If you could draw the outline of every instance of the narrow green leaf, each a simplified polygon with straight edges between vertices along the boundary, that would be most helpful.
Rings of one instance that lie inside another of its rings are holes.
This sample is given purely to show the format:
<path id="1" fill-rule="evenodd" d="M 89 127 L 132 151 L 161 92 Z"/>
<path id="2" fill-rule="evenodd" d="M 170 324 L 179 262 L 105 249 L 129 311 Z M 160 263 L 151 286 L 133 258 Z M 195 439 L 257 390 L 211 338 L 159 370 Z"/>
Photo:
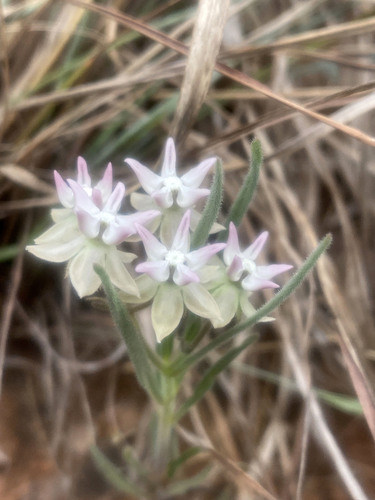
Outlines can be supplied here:
<path id="1" fill-rule="evenodd" d="M 253 196 L 257 186 L 261 166 L 263 158 L 260 140 L 254 140 L 251 144 L 251 155 L 250 168 L 237 197 L 234 202 L 231 208 L 225 224 L 228 229 L 231 220 L 236 226 L 239 226 L 248 209 L 249 204 Z"/>
<path id="2" fill-rule="evenodd" d="M 221 207 L 223 188 L 223 168 L 220 160 L 217 161 L 215 174 L 208 199 L 197 227 L 192 235 L 191 244 L 191 248 L 195 249 L 205 244 L 208 238 L 212 226 L 216 220 Z"/>
<path id="3" fill-rule="evenodd" d="M 172 494 L 174 498 L 177 494 L 179 496 L 187 492 L 192 489 L 196 488 L 203 485 L 206 481 L 209 473 L 213 466 L 209 465 L 203 469 L 195 475 L 190 478 L 181 480 L 174 483 L 167 485 L 166 492 L 169 498 Z"/>
<path id="4" fill-rule="evenodd" d="M 91 449 L 91 454 L 94 462 L 100 471 L 111 485 L 115 488 L 120 491 L 131 495 L 137 498 L 143 498 L 145 493 L 136 485 L 135 485 L 125 477 L 121 470 L 115 465 L 101 452 L 97 446 L 93 446 Z"/>
<path id="5" fill-rule="evenodd" d="M 328 249 L 332 241 L 331 235 L 327 234 L 320 243 L 317 248 L 313 251 L 300 268 L 280 291 L 270 300 L 260 308 L 251 317 L 239 324 L 234 326 L 216 337 L 200 350 L 177 360 L 170 368 L 171 375 L 178 374 L 182 372 L 202 359 L 207 353 L 221 345 L 226 343 L 238 333 L 243 330 L 252 326 L 258 322 L 264 317 L 269 315 L 295 291 L 315 265 L 320 256 Z"/>
<path id="6" fill-rule="evenodd" d="M 101 266 L 95 264 L 94 269 L 101 279 L 103 287 L 107 297 L 111 314 L 127 346 L 127 350 L 134 367 L 137 378 L 140 383 L 150 394 L 160 401 L 160 396 L 155 385 L 155 376 L 151 367 L 146 349 L 140 333 L 133 322 L 125 306 L 121 301 L 106 272 Z"/>
<path id="7" fill-rule="evenodd" d="M 171 461 L 168 466 L 168 478 L 172 478 L 180 467 L 188 460 L 202 451 L 199 447 L 195 446 L 187 449 L 177 458 Z"/>
<path id="8" fill-rule="evenodd" d="M 195 389 L 193 395 L 185 401 L 176 414 L 176 422 L 178 422 L 192 406 L 198 402 L 213 385 L 217 377 L 240 353 L 258 338 L 258 335 L 253 335 L 246 338 L 244 342 L 239 346 L 231 349 L 209 368 Z"/>

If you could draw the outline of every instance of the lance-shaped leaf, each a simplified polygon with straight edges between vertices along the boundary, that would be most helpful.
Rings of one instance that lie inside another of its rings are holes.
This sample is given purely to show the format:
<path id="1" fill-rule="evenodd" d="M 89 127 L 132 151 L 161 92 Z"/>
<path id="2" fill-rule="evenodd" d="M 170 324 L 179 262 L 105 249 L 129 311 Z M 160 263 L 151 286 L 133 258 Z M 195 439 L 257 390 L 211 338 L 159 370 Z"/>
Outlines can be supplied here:
<path id="1" fill-rule="evenodd" d="M 190 408 L 198 402 L 212 386 L 216 380 L 217 376 L 246 348 L 259 337 L 256 335 L 251 335 L 239 346 L 231 349 L 215 363 L 209 368 L 198 385 L 196 387 L 193 394 L 183 404 L 177 412 L 176 417 L 176 421 L 180 420 Z"/>
<path id="2" fill-rule="evenodd" d="M 263 157 L 260 140 L 254 140 L 251 145 L 251 157 L 250 168 L 237 197 L 231 207 L 226 223 L 226 227 L 228 227 L 231 221 L 237 226 L 239 226 L 248 209 L 249 204 L 253 196 L 256 189 Z"/>
<path id="3" fill-rule="evenodd" d="M 191 238 L 191 248 L 197 248 L 205 244 L 208 238 L 211 229 L 218 216 L 222 202 L 223 184 L 223 168 L 220 160 L 218 160 L 214 177 L 209 196 L 200 220 Z"/>
<path id="4" fill-rule="evenodd" d="M 94 269 L 101 279 L 103 287 L 107 297 L 111 314 L 127 346 L 127 350 L 134 367 L 137 378 L 139 382 L 151 396 L 160 401 L 160 396 L 155 383 L 155 375 L 149 362 L 148 354 L 140 333 L 136 328 L 125 306 L 121 301 L 106 272 L 101 266 L 95 264 Z"/>
<path id="5" fill-rule="evenodd" d="M 177 360 L 174 364 L 170 366 L 170 375 L 176 375 L 181 373 L 198 362 L 212 350 L 224 344 L 234 337 L 239 332 L 251 327 L 262 319 L 270 314 L 280 305 L 297 289 L 313 268 L 320 257 L 328 248 L 332 242 L 332 236 L 328 233 L 322 240 L 318 246 L 308 257 L 303 264 L 281 290 L 270 300 L 256 311 L 251 317 L 239 324 L 234 326 L 216 337 L 200 350 Z"/>

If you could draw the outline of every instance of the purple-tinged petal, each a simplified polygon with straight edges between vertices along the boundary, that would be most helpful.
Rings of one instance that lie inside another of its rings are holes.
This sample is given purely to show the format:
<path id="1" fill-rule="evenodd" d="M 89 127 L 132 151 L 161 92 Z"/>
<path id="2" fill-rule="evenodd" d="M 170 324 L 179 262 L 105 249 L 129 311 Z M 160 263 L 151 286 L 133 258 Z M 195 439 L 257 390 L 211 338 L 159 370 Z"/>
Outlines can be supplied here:
<path id="1" fill-rule="evenodd" d="M 217 159 L 215 158 L 210 158 L 203 161 L 197 166 L 191 169 L 181 177 L 183 184 L 188 187 L 196 189 L 200 186 L 203 180 L 212 166 L 216 163 Z"/>
<path id="2" fill-rule="evenodd" d="M 88 170 L 87 164 L 83 157 L 79 156 L 77 160 L 77 168 L 78 170 L 77 181 L 79 185 L 84 186 L 91 187 L 91 179 Z"/>
<path id="3" fill-rule="evenodd" d="M 100 229 L 100 219 L 96 217 L 90 213 L 78 208 L 76 211 L 77 218 L 80 231 L 84 234 L 89 238 L 94 238 L 98 236 Z"/>
<path id="4" fill-rule="evenodd" d="M 293 266 L 285 264 L 272 264 L 274 265 L 262 266 L 257 266 L 255 273 L 257 277 L 261 278 L 262 279 L 270 279 L 277 275 L 293 268 Z"/>
<path id="5" fill-rule="evenodd" d="M 268 237 L 269 233 L 266 231 L 261 233 L 251 245 L 243 252 L 243 256 L 246 258 L 254 261 L 257 257 L 263 248 L 264 245 Z"/>
<path id="6" fill-rule="evenodd" d="M 231 264 L 235 256 L 240 254 L 240 250 L 238 238 L 237 229 L 233 222 L 230 222 L 229 229 L 229 233 L 228 238 L 227 245 L 224 251 L 224 256 L 223 254 L 225 264 L 228 266 Z"/>
<path id="7" fill-rule="evenodd" d="M 96 189 L 100 190 L 104 204 L 107 201 L 110 196 L 112 192 L 112 186 L 113 178 L 112 165 L 110 162 L 107 167 L 101 180 L 97 183 L 96 188 Z"/>
<path id="8" fill-rule="evenodd" d="M 226 243 L 214 243 L 216 244 L 207 245 L 197 250 L 193 251 L 186 255 L 186 259 L 192 269 L 197 270 L 204 266 L 210 259 L 214 255 L 226 247 Z"/>
<path id="9" fill-rule="evenodd" d="M 191 214 L 189 209 L 184 215 L 178 227 L 172 244 L 172 249 L 177 250 L 185 254 L 189 251 L 190 247 L 190 216 Z"/>
<path id="10" fill-rule="evenodd" d="M 243 269 L 242 258 L 237 255 L 235 255 L 227 271 L 229 278 L 234 281 L 238 281 L 242 275 Z"/>
<path id="11" fill-rule="evenodd" d="M 96 187 L 92 189 L 91 198 L 95 205 L 96 206 L 100 209 L 104 208 L 103 207 L 103 201 L 102 192 Z"/>
<path id="12" fill-rule="evenodd" d="M 168 138 L 166 143 L 164 159 L 161 171 L 161 175 L 163 178 L 172 176 L 176 176 L 176 151 L 174 141 L 172 138 Z"/>
<path id="13" fill-rule="evenodd" d="M 162 184 L 162 178 L 136 160 L 127 158 L 125 161 L 130 167 L 138 178 L 138 180 L 145 191 L 150 195 L 156 190 L 160 188 Z"/>
<path id="14" fill-rule="evenodd" d="M 103 212 L 104 211 L 114 214 L 117 213 L 120 208 L 123 198 L 125 194 L 125 186 L 122 182 L 118 182 L 115 188 L 108 199 L 103 208 Z"/>
<path id="15" fill-rule="evenodd" d="M 193 189 L 185 186 L 181 186 L 176 199 L 178 205 L 183 208 L 187 208 L 193 206 L 198 201 L 202 198 L 208 196 L 211 190 L 205 188 Z"/>
<path id="16" fill-rule="evenodd" d="M 67 208 L 72 208 L 74 205 L 74 195 L 70 187 L 66 183 L 58 172 L 55 169 L 54 176 L 57 193 L 60 201 L 63 206 Z"/>
<path id="17" fill-rule="evenodd" d="M 169 264 L 165 261 L 148 261 L 139 264 L 135 267 L 135 271 L 139 273 L 145 273 L 149 276 L 156 281 L 161 282 L 167 281 L 169 277 L 170 273 Z"/>
<path id="18" fill-rule="evenodd" d="M 176 285 L 181 286 L 187 285 L 187 284 L 200 281 L 199 276 L 193 271 L 190 268 L 183 264 L 178 264 L 174 272 L 173 276 L 173 280 Z"/>
<path id="19" fill-rule="evenodd" d="M 152 198 L 159 207 L 164 208 L 170 208 L 173 204 L 173 195 L 171 191 L 169 190 L 164 186 L 159 190 L 151 194 Z"/>
<path id="20" fill-rule="evenodd" d="M 254 291 L 262 289 L 271 288 L 279 288 L 279 285 L 271 281 L 264 279 L 259 278 L 254 275 L 248 275 L 241 283 L 241 284 L 244 290 L 250 291 Z"/>
<path id="21" fill-rule="evenodd" d="M 138 224 L 135 224 L 136 229 L 143 242 L 148 258 L 153 261 L 158 261 L 163 259 L 167 253 L 168 250 L 166 248 L 152 233 L 142 226 Z"/>
<path id="22" fill-rule="evenodd" d="M 92 214 L 92 215 L 97 214 L 100 212 L 99 208 L 96 206 L 90 197 L 86 192 L 81 185 L 79 185 L 75 180 L 68 179 L 69 186 L 70 186 L 74 194 L 75 198 L 75 208 L 80 209 Z"/>

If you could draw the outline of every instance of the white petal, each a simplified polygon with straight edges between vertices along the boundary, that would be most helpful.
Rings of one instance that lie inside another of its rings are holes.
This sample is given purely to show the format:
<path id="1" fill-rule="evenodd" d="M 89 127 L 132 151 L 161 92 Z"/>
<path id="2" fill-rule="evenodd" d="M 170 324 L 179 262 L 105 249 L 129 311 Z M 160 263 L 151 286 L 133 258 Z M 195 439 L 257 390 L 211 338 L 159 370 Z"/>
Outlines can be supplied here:
<path id="1" fill-rule="evenodd" d="M 188 267 L 186 265 L 180 264 L 178 266 L 177 264 L 175 271 L 173 275 L 173 281 L 174 281 L 176 285 L 181 286 L 187 285 L 187 284 L 200 281 L 198 275 Z"/>
<path id="2" fill-rule="evenodd" d="M 183 313 L 184 308 L 181 293 L 179 288 L 169 283 L 166 283 L 159 286 L 158 290 L 154 298 L 152 306 L 152 315 L 151 313 L 153 327 L 155 331 L 158 342 L 160 342 L 167 336 L 173 332 L 179 324 Z"/>
<path id="3" fill-rule="evenodd" d="M 256 276 L 262 279 L 270 279 L 277 275 L 293 268 L 293 266 L 285 264 L 271 264 L 273 265 L 263 266 L 257 266 L 255 274 L 256 274 Z"/>
<path id="4" fill-rule="evenodd" d="M 100 219 L 90 213 L 80 209 L 76 209 L 76 213 L 79 227 L 82 233 L 89 238 L 94 238 L 99 235 L 100 227 Z"/>
<path id="5" fill-rule="evenodd" d="M 263 248 L 265 244 L 269 234 L 266 230 L 265 232 L 261 233 L 256 239 L 243 253 L 244 257 L 251 260 L 255 260 Z"/>
<path id="6" fill-rule="evenodd" d="M 192 269 L 195 270 L 199 269 L 205 265 L 214 255 L 226 247 L 226 243 L 214 243 L 198 249 L 186 255 L 187 261 Z"/>
<path id="7" fill-rule="evenodd" d="M 176 200 L 178 205 L 183 208 L 187 208 L 192 206 L 196 204 L 201 198 L 209 195 L 210 191 L 209 189 L 201 188 L 197 188 L 193 189 L 188 187 L 182 186 L 179 191 Z"/>
<path id="8" fill-rule="evenodd" d="M 192 312 L 197 315 L 206 318 L 213 318 L 221 320 L 221 316 L 219 308 L 216 302 L 210 293 L 199 283 L 191 283 L 181 288 L 181 289 L 186 307 Z"/>
<path id="9" fill-rule="evenodd" d="M 181 252 L 185 254 L 189 251 L 190 247 L 190 209 L 184 214 L 178 227 L 172 244 L 172 248 Z"/>
<path id="10" fill-rule="evenodd" d="M 115 188 L 109 197 L 102 210 L 110 213 L 115 214 L 119 211 L 123 198 L 125 194 L 125 186 L 122 182 L 118 182 Z"/>
<path id="11" fill-rule="evenodd" d="M 142 226 L 137 224 L 135 224 L 136 229 L 143 242 L 147 255 L 150 260 L 155 261 L 163 260 L 164 256 L 166 255 L 167 251 L 166 247 L 161 243 L 159 241 L 153 234 Z"/>
<path id="12" fill-rule="evenodd" d="M 88 170 L 87 164 L 84 158 L 79 156 L 77 160 L 77 171 L 78 169 L 77 181 L 79 185 L 84 186 L 91 187 L 91 179 Z"/>
<path id="13" fill-rule="evenodd" d="M 165 261 L 155 261 L 151 262 L 149 261 L 142 263 L 138 264 L 135 268 L 136 272 L 141 273 L 145 273 L 155 280 L 159 282 L 164 282 L 168 280 L 170 273 L 169 264 Z"/>
<path id="14" fill-rule="evenodd" d="M 161 172 L 162 177 L 164 178 L 176 175 L 176 153 L 174 141 L 172 138 L 168 138 L 166 143 L 164 159 L 162 167 Z"/>
<path id="15" fill-rule="evenodd" d="M 236 226 L 231 222 L 229 226 L 229 232 L 227 245 L 224 251 L 224 261 L 228 267 L 232 262 L 234 257 L 240 253 L 240 250 Z"/>
<path id="16" fill-rule="evenodd" d="M 54 176 L 57 193 L 60 201 L 63 206 L 67 208 L 72 208 L 74 205 L 74 196 L 73 192 L 63 179 L 59 173 L 55 169 Z"/>
<path id="17" fill-rule="evenodd" d="M 216 163 L 217 159 L 215 158 L 210 158 L 203 161 L 197 166 L 191 169 L 185 174 L 181 178 L 184 185 L 188 187 L 195 188 L 199 187 L 210 169 Z"/>
<path id="18" fill-rule="evenodd" d="M 112 184 L 113 180 L 112 165 L 110 162 L 107 167 L 101 180 L 97 184 L 95 189 L 99 189 L 102 194 L 103 202 L 105 203 L 108 199 L 110 196 L 112 192 Z"/>
<path id="19" fill-rule="evenodd" d="M 272 288 L 279 288 L 279 285 L 271 281 L 259 278 L 253 274 L 246 277 L 246 278 L 242 280 L 241 284 L 244 290 L 250 291 L 254 291 L 263 289 Z"/>
<path id="20" fill-rule="evenodd" d="M 132 159 L 125 159 L 125 161 L 131 168 L 137 177 L 141 185 L 146 192 L 150 195 L 155 191 L 161 187 L 162 183 L 162 178 L 136 160 Z"/>

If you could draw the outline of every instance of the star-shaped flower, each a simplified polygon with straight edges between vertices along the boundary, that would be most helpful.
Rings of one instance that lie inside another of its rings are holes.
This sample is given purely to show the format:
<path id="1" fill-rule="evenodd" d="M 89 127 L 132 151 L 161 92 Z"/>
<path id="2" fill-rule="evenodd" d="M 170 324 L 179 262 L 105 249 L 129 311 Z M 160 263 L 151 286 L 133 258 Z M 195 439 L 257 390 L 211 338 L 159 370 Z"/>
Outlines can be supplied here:
<path id="1" fill-rule="evenodd" d="M 207 287 L 211 292 L 218 304 L 221 312 L 221 319 L 212 320 L 215 327 L 222 327 L 229 323 L 238 314 L 249 317 L 256 311 L 249 301 L 251 294 L 255 291 L 267 288 L 277 288 L 280 286 L 271 280 L 273 277 L 294 267 L 286 264 L 275 264 L 264 266 L 259 266 L 256 261 L 268 237 L 268 232 L 261 233 L 255 241 L 246 250 L 241 251 L 238 238 L 237 230 L 234 224 L 230 222 L 228 241 L 223 253 L 224 263 L 226 267 L 222 265 L 217 268 L 216 275 L 211 277 L 211 280 L 207 283 Z M 273 318 L 266 317 L 261 321 L 268 321 Z"/>
<path id="2" fill-rule="evenodd" d="M 139 295 L 138 289 L 134 281 L 124 264 L 134 260 L 135 255 L 118 250 L 115 246 L 137 232 L 135 224 L 144 224 L 159 214 L 157 210 L 127 215 L 119 215 L 118 212 L 125 193 L 125 187 L 120 181 L 112 192 L 112 166 L 108 166 L 102 179 L 95 187 L 91 189 L 91 181 L 85 161 L 81 157 L 78 161 L 78 172 L 77 181 L 69 180 L 67 184 L 56 171 L 55 180 L 59 198 L 65 208 L 52 210 L 52 217 L 55 224 L 35 240 L 35 245 L 29 245 L 26 249 L 41 259 L 53 262 L 63 262 L 68 261 L 67 271 L 74 287 L 80 297 L 91 295 L 100 287 L 100 280 L 93 268 L 93 264 L 100 264 L 105 268 L 113 283 L 126 293 Z"/>
<path id="3" fill-rule="evenodd" d="M 196 250 L 190 251 L 190 209 L 183 216 L 171 246 L 168 248 L 164 245 L 151 233 L 147 229 L 137 226 L 137 231 L 143 242 L 149 260 L 137 265 L 135 270 L 140 273 L 145 273 L 149 278 L 141 277 L 142 283 L 141 288 L 148 300 L 154 295 L 152 307 L 152 323 L 159 342 L 176 328 L 180 322 L 184 309 L 184 305 L 192 312 L 197 315 L 206 318 L 220 317 L 220 312 L 214 299 L 201 283 L 197 271 L 206 265 L 210 258 L 225 247 L 225 243 L 217 243 L 200 248 Z"/>

